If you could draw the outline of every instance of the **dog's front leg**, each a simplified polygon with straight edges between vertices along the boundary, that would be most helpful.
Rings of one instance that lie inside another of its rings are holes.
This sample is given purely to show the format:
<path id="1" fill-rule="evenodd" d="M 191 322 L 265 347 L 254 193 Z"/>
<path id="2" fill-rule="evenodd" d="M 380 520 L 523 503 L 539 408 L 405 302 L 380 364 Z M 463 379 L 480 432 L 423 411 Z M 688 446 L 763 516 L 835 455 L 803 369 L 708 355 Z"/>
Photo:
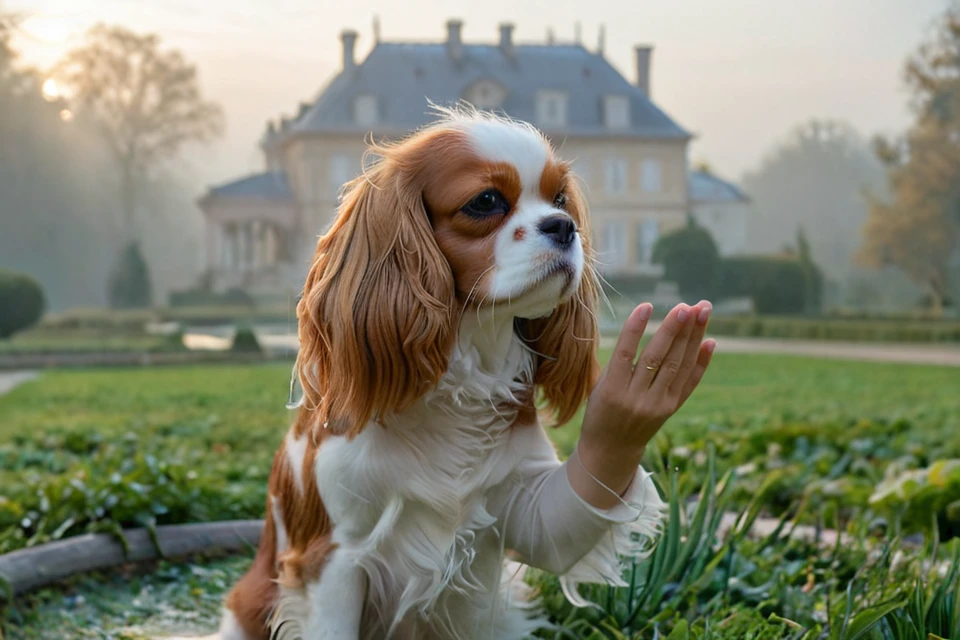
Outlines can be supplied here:
<path id="1" fill-rule="evenodd" d="M 342 549 L 335 549 L 324 566 L 320 577 L 315 581 L 306 585 L 309 613 L 303 628 L 303 639 L 308 640 L 353 640 L 358 638 L 360 633 L 361 617 L 365 596 L 365 582 L 363 570 L 349 554 Z"/>

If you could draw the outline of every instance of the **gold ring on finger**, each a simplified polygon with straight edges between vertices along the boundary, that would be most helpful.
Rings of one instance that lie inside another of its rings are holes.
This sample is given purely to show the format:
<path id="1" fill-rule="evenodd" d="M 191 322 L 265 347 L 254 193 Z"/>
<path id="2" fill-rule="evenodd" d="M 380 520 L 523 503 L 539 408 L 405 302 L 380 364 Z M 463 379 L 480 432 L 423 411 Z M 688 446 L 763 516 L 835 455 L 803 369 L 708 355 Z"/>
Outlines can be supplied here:
<path id="1" fill-rule="evenodd" d="M 655 366 L 645 365 L 645 368 L 650 371 L 655 372 L 660 368 L 659 366 Z"/>

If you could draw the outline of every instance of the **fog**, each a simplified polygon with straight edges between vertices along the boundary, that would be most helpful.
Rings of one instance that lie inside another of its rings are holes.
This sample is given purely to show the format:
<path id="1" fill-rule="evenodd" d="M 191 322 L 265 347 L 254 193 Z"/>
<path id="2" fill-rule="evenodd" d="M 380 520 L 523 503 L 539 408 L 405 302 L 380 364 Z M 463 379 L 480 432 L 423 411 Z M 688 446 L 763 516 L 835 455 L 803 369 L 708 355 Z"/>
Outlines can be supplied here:
<path id="1" fill-rule="evenodd" d="M 104 282 L 126 236 L 119 214 L 117 170 L 92 119 L 63 119 L 58 106 L 40 99 L 38 88 L 64 53 L 82 43 L 83 30 L 100 20 L 158 35 L 164 47 L 176 48 L 197 67 L 204 95 L 224 107 L 226 135 L 208 145 L 186 143 L 172 161 L 163 163 L 143 184 L 134 234 L 142 245 L 154 282 L 154 303 L 164 304 L 167 292 L 194 286 L 204 267 L 204 222 L 196 202 L 208 186 L 265 168 L 257 143 L 267 120 L 295 113 L 299 103 L 311 100 L 340 68 L 340 29 L 359 29 L 358 59 L 373 46 L 373 16 L 384 40 L 441 41 L 447 17 L 464 18 L 464 40 L 494 42 L 499 21 L 514 21 L 517 41 L 544 41 L 548 29 L 558 41 L 580 41 L 591 50 L 599 50 L 631 81 L 634 75 L 633 46 L 640 42 L 654 45 L 652 96 L 657 105 L 693 134 L 689 162 L 707 162 L 716 174 L 739 185 L 751 200 L 747 237 L 748 253 L 772 253 L 794 242 L 800 227 L 809 235 L 814 258 L 826 273 L 833 304 L 855 304 L 864 287 L 882 289 L 873 302 L 910 304 L 923 292 L 899 273 L 864 270 L 856 261 L 868 208 L 864 193 L 884 193 L 887 178 L 870 145 L 874 134 L 899 135 L 912 120 L 902 72 L 906 56 L 916 49 L 947 4 L 937 0 L 818 2 L 790 5 L 753 0 L 690 4 L 603 2 L 555 4 L 548 17 L 529 7 L 496 1 L 479 6 L 467 2 L 438 8 L 427 4 L 354 3 L 348 8 L 295 1 L 280 3 L 211 1 L 197 8 L 183 2 L 86 0 L 8 0 L 1 8 L 20 18 L 8 32 L 5 75 L 34 88 L 10 90 L 0 116 L 0 267 L 26 271 L 42 281 L 53 309 L 107 304 Z M 829 123 L 829 133 L 809 135 L 814 122 Z"/>

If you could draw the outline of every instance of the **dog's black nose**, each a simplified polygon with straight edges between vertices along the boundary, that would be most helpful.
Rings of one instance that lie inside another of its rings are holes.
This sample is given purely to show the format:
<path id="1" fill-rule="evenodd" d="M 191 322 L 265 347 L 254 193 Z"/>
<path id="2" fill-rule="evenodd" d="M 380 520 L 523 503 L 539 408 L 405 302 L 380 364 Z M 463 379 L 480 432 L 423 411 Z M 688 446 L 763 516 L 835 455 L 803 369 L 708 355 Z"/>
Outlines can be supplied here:
<path id="1" fill-rule="evenodd" d="M 577 232 L 577 227 L 575 222 L 570 216 L 563 214 L 559 214 L 549 216 L 541 221 L 538 226 L 540 232 L 551 239 L 561 248 L 568 248 L 573 242 Z"/>

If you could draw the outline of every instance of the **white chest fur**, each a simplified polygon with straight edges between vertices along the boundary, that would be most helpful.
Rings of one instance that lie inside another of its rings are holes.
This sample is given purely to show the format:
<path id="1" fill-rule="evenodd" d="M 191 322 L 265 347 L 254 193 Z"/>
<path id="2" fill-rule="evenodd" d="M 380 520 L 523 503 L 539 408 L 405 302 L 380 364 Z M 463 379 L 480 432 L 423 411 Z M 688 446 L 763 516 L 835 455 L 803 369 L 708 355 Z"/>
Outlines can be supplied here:
<path id="1" fill-rule="evenodd" d="M 441 384 L 409 410 L 381 425 L 370 423 L 356 439 L 334 438 L 323 442 L 316 459 L 316 473 L 321 496 L 334 525 L 333 538 L 339 553 L 345 553 L 368 574 L 367 604 L 376 608 L 383 627 L 367 634 L 381 633 L 393 625 L 396 632 L 418 618 L 443 637 L 457 637 L 480 622 L 475 618 L 496 615 L 498 586 L 503 553 L 495 515 L 488 512 L 488 493 L 506 481 L 523 452 L 512 446 L 517 409 L 503 409 L 516 401 L 515 394 L 529 376 L 531 357 L 512 337 L 496 376 L 484 371 L 480 351 L 471 347 L 459 347 Z M 418 637 L 428 637 L 429 631 L 420 630 Z"/>

